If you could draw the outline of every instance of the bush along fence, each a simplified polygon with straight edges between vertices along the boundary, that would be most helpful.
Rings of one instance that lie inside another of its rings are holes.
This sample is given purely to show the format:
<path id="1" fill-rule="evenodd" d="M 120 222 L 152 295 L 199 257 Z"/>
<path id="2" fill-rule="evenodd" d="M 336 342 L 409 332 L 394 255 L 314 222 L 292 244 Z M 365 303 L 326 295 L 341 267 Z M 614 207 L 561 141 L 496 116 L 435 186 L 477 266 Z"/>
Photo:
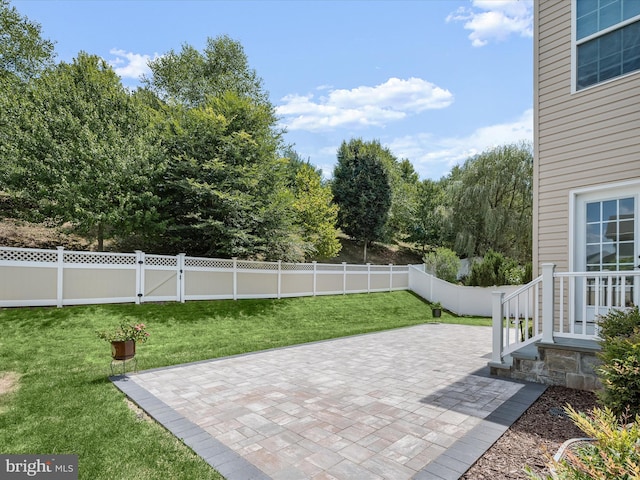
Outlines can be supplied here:
<path id="1" fill-rule="evenodd" d="M 225 299 L 270 298 L 376 292 L 409 289 L 409 265 L 366 265 L 268 262 L 192 257 L 181 254 L 173 256 L 147 254 L 140 251 L 133 253 L 107 253 L 68 251 L 59 246 L 57 250 L 49 250 L 0 247 L 0 307 L 39 306 L 58 306 L 82 304 L 123 303 Z"/>

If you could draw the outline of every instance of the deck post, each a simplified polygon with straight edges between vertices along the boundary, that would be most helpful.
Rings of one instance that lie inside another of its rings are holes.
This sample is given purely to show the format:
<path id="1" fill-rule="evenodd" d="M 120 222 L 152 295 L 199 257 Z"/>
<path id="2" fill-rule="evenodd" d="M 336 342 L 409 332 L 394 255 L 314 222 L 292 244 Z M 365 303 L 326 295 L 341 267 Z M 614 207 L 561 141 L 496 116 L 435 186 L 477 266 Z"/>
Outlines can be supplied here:
<path id="1" fill-rule="evenodd" d="M 493 331 L 492 336 L 492 363 L 497 364 L 503 364 L 502 351 L 504 342 L 503 339 L 503 331 L 504 333 L 503 320 L 502 303 L 505 293 L 500 291 L 494 291 L 492 294 L 492 327 Z"/>
<path id="2" fill-rule="evenodd" d="M 545 343 L 554 343 L 554 339 L 553 335 L 554 329 L 554 311 L 555 307 L 554 300 L 555 287 L 554 282 L 554 276 L 555 264 L 551 263 L 544 263 L 542 266 L 542 308 L 542 341 Z"/>

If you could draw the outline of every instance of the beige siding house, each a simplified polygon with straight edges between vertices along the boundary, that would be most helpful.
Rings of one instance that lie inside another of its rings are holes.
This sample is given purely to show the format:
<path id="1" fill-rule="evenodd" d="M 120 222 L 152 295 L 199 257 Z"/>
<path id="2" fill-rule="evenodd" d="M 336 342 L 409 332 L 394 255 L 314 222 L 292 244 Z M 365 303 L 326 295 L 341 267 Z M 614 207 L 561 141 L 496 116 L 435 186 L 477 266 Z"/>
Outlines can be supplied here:
<path id="1" fill-rule="evenodd" d="M 541 276 L 519 293 L 507 296 L 496 292 L 494 299 L 494 353 L 490 364 L 495 372 L 525 379 L 589 389 L 598 386 L 593 374 L 594 354 L 597 350 L 597 317 L 610 309 L 640 303 L 640 0 L 534 0 L 534 181 L 533 264 Z"/>
<path id="2" fill-rule="evenodd" d="M 639 0 L 610 2 L 591 0 L 542 0 L 535 3 L 534 81 L 535 121 L 534 237 L 533 258 L 536 266 L 549 262 L 555 263 L 560 271 L 587 271 L 587 256 L 596 249 L 595 242 L 589 242 L 591 248 L 587 250 L 584 202 L 600 202 L 626 198 L 634 198 L 633 212 L 617 212 L 618 216 L 632 214 L 637 219 L 638 202 L 637 196 L 640 190 L 640 36 L 639 11 L 629 10 L 629 14 L 636 13 L 635 24 L 626 25 L 633 32 L 611 32 L 622 38 L 620 51 L 613 53 L 618 56 L 618 68 L 625 64 L 625 54 L 631 57 L 628 62 L 635 65 L 635 69 L 606 78 L 591 84 L 587 73 L 579 77 L 578 48 L 584 48 L 577 41 L 578 8 L 585 3 L 585 9 L 611 2 L 621 11 L 625 3 L 640 7 Z M 633 268 L 638 259 L 638 248 L 634 246 L 633 258 L 626 258 L 632 243 L 614 246 L 621 250 L 617 266 Z M 612 247 L 612 238 L 603 238 L 600 248 Z M 583 14 L 594 16 L 596 21 L 604 12 L 596 10 Z M 603 59 L 593 58 L 595 71 Z M 600 266 L 605 266 L 603 262 L 611 259 L 600 258 Z M 630 43 L 630 48 L 625 49 L 624 40 Z M 589 261 L 589 269 L 597 263 Z M 603 43 L 601 38 L 595 38 L 595 42 Z M 639 229 L 636 221 L 634 233 Z"/>

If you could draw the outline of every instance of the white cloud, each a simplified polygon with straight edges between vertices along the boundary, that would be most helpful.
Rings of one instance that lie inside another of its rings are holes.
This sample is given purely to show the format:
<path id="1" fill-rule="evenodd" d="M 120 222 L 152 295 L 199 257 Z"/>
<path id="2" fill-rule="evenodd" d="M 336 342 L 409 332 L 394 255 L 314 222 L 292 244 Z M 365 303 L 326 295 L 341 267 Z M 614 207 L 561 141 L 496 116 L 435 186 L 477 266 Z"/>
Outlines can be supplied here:
<path id="1" fill-rule="evenodd" d="M 461 7 L 446 18 L 447 22 L 454 21 L 464 21 L 464 29 L 471 30 L 469 37 L 474 47 L 481 47 L 492 41 L 503 41 L 513 34 L 528 37 L 533 37 L 533 0 L 473 0 L 471 8 Z"/>
<path id="2" fill-rule="evenodd" d="M 462 164 L 466 159 L 496 146 L 533 140 L 533 109 L 529 109 L 518 118 L 511 122 L 493 125 L 479 128 L 466 137 L 451 137 L 439 139 L 430 134 L 424 134 L 397 138 L 387 145 L 397 158 L 408 158 L 422 178 L 432 178 L 437 179 L 445 175 L 456 165 Z"/>
<path id="3" fill-rule="evenodd" d="M 316 99 L 313 94 L 304 95 L 292 94 L 282 98 L 282 104 L 276 108 L 277 114 L 283 117 L 282 123 L 290 130 L 302 130 L 313 131 L 328 130 L 345 126 L 383 126 L 387 123 L 404 119 L 409 115 L 419 113 L 426 110 L 444 108 L 454 102 L 452 93 L 424 80 L 417 78 L 402 79 L 391 78 L 386 82 L 375 87 L 361 86 L 350 90 L 342 89 L 330 89 L 327 94 Z"/>
<path id="4" fill-rule="evenodd" d="M 125 78 L 139 79 L 142 75 L 152 73 L 148 65 L 149 61 L 157 59 L 159 54 L 154 54 L 153 58 L 149 55 L 133 53 L 120 49 L 111 49 L 109 53 L 117 57 L 109 62 L 114 69 L 114 70 L 120 77 Z"/>

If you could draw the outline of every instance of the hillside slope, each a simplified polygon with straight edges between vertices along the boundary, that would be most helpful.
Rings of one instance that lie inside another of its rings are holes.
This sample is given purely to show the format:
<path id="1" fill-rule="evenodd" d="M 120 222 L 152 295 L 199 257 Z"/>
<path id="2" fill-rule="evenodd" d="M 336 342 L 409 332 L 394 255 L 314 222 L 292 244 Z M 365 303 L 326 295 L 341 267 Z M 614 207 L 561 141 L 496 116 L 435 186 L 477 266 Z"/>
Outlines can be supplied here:
<path id="1" fill-rule="evenodd" d="M 92 250 L 95 246 L 80 237 L 63 233 L 57 229 L 38 224 L 34 224 L 5 218 L 0 221 L 0 246 L 11 247 L 53 249 L 60 245 L 70 250 L 78 250 L 83 251 Z M 386 245 L 376 243 L 368 249 L 368 262 L 374 264 L 394 264 L 398 265 L 422 263 L 422 256 L 417 250 L 413 250 L 409 246 L 396 244 Z M 363 264 L 363 248 L 362 244 L 342 236 L 339 239 L 342 245 L 341 253 L 336 258 L 326 259 L 317 259 L 321 263 L 339 263 L 346 262 L 350 264 Z"/>

